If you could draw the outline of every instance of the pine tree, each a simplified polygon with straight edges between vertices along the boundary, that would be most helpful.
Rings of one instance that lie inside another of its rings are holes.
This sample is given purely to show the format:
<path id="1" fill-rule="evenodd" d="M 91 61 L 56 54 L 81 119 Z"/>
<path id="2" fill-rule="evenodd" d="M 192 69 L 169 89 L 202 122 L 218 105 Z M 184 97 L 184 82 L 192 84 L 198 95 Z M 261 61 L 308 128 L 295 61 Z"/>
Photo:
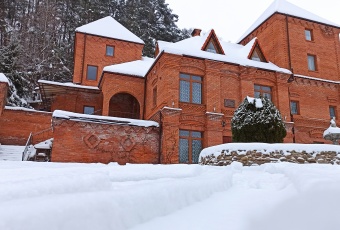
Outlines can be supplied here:
<path id="1" fill-rule="evenodd" d="M 232 131 L 232 137 L 234 142 L 254 142 L 277 143 L 282 143 L 284 138 L 286 135 L 286 130 L 279 111 L 268 98 L 255 99 L 247 97 L 244 100 L 236 110 L 233 117 L 231 121 Z"/>

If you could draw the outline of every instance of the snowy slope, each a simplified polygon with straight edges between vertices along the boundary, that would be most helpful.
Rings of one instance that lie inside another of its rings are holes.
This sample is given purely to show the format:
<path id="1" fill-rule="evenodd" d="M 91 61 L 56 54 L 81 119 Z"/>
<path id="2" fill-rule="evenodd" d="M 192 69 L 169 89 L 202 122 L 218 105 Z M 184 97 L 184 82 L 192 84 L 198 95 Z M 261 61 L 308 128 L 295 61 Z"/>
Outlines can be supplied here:
<path id="1" fill-rule="evenodd" d="M 285 163 L 277 164 L 268 164 L 256 167 L 242 167 L 238 162 L 226 167 L 217 167 L 194 165 L 133 165 L 119 166 L 115 164 L 73 164 L 21 162 L 0 162 L 0 229 L 22 230 L 71 229 L 93 230 L 148 229 L 208 229 L 255 230 L 284 229 L 295 230 L 338 229 L 339 223 L 337 216 L 340 211 L 340 167 L 329 165 L 298 165 Z"/>

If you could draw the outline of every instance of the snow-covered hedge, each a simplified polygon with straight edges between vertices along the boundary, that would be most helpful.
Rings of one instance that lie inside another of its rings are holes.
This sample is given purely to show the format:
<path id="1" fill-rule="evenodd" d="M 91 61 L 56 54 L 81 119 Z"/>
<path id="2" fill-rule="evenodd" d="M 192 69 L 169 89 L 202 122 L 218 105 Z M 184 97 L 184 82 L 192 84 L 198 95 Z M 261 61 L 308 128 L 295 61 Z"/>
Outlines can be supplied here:
<path id="1" fill-rule="evenodd" d="M 340 146 L 336 145 L 318 144 L 276 144 L 254 143 L 231 143 L 229 144 L 224 144 L 203 149 L 200 155 L 200 164 L 207 165 L 214 165 L 221 166 L 228 165 L 235 161 L 240 162 L 245 166 L 258 165 L 271 162 L 288 162 L 304 164 L 305 163 L 340 164 Z"/>

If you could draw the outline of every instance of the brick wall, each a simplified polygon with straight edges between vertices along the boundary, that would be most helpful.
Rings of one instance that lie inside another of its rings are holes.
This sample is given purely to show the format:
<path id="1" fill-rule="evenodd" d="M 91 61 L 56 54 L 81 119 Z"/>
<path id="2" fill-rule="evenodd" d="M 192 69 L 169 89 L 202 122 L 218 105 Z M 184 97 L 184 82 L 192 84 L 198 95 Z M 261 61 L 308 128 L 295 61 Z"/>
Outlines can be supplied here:
<path id="1" fill-rule="evenodd" d="M 0 116 L 2 115 L 6 102 L 8 88 L 8 84 L 4 82 L 0 82 Z"/>
<path id="2" fill-rule="evenodd" d="M 70 162 L 93 163 L 98 162 L 102 163 L 117 162 L 121 164 L 130 163 L 158 163 L 159 137 L 159 128 L 153 127 L 127 126 L 115 124 L 103 124 L 65 120 L 57 118 L 53 118 L 54 142 L 52 152 L 52 162 Z"/>
<path id="3" fill-rule="evenodd" d="M 7 145 L 25 145 L 28 138 L 31 132 L 34 134 L 39 132 L 34 139 L 34 143 L 37 143 L 47 139 L 51 138 L 50 132 L 40 134 L 41 131 L 49 129 L 51 126 L 51 113 L 43 112 L 26 111 L 5 109 L 0 119 L 0 143 Z"/>
<path id="4" fill-rule="evenodd" d="M 101 75 L 103 67 L 110 65 L 137 60 L 141 59 L 142 52 L 144 45 L 136 43 L 123 41 L 114 39 L 91 35 L 86 34 L 77 32 L 75 39 L 74 68 L 73 83 L 81 83 L 82 85 L 97 86 Z M 91 65 L 98 66 L 97 80 L 86 80 L 87 72 L 87 65 Z M 106 56 L 106 46 L 108 45 L 114 47 L 114 56 Z"/>
<path id="5" fill-rule="evenodd" d="M 94 107 L 95 113 L 97 115 L 101 115 L 102 113 L 102 109 L 103 97 L 101 92 L 99 91 L 90 91 L 82 92 L 74 91 L 70 90 L 67 94 L 61 94 L 57 95 L 54 99 L 51 107 L 51 111 L 57 110 L 62 110 L 74 112 L 79 113 L 83 113 L 84 111 L 84 106 L 89 106 Z"/>

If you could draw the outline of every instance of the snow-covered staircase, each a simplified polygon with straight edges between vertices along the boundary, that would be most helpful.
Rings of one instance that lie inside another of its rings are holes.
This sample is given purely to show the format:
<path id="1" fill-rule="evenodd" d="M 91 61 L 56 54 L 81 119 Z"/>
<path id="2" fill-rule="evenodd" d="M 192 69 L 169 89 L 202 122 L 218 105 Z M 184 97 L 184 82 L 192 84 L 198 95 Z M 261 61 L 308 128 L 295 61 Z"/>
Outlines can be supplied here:
<path id="1" fill-rule="evenodd" d="M 5 145 L 0 145 L 0 161 L 22 161 L 22 154 L 25 148 L 25 146 L 6 145 Z"/>

